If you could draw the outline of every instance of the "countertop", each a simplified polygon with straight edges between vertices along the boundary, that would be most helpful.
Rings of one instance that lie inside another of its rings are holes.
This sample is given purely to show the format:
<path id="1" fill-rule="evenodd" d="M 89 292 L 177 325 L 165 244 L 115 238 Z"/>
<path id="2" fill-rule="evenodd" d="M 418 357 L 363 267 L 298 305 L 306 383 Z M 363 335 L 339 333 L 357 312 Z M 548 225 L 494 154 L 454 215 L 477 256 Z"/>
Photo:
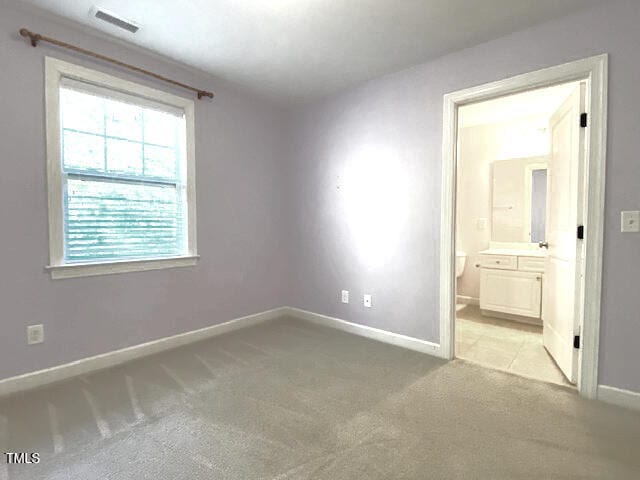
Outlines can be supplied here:
<path id="1" fill-rule="evenodd" d="M 546 249 L 541 248 L 537 250 L 521 249 L 495 248 L 491 248 L 486 250 L 480 251 L 479 254 L 494 255 L 522 256 L 531 257 L 537 257 L 542 258 L 546 257 Z"/>

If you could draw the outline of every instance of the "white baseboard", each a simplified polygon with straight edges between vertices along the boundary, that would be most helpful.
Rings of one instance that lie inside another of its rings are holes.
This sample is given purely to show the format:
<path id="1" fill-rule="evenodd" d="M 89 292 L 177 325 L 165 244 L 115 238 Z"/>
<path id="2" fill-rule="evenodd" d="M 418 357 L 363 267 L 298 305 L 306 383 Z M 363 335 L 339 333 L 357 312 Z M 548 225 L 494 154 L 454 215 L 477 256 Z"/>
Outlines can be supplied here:
<path id="1" fill-rule="evenodd" d="M 618 388 L 599 384 L 597 392 L 597 398 L 602 401 L 608 403 L 636 410 L 640 410 L 640 392 L 635 392 L 628 390 Z"/>
<path id="2" fill-rule="evenodd" d="M 125 363 L 136 359 L 254 325 L 285 315 L 290 315 L 296 318 L 415 351 L 442 358 L 440 345 L 427 341 L 331 317 L 292 307 L 280 307 L 270 310 L 238 318 L 208 327 L 163 338 L 41 370 L 0 380 L 0 397 L 43 386 Z M 640 393 L 603 385 L 598 387 L 598 399 L 605 402 L 632 409 L 640 410 Z"/>
<path id="3" fill-rule="evenodd" d="M 287 307 L 287 313 L 292 316 L 317 324 L 329 327 L 389 344 L 439 357 L 442 358 L 440 345 L 427 341 L 359 324 L 350 322 L 340 319 L 323 315 L 300 309 L 291 307 Z"/>
<path id="4" fill-rule="evenodd" d="M 456 303 L 462 304 L 475 305 L 479 305 L 479 298 L 469 296 L 457 295 L 456 298 Z"/>
<path id="5" fill-rule="evenodd" d="M 163 338 L 113 351 L 45 369 L 21 375 L 0 380 L 0 397 L 11 394 L 39 387 L 121 364 L 139 358 L 199 341 L 270 320 L 283 315 L 287 312 L 287 307 L 280 307 L 274 309 L 238 318 L 222 323 L 200 329 Z"/>

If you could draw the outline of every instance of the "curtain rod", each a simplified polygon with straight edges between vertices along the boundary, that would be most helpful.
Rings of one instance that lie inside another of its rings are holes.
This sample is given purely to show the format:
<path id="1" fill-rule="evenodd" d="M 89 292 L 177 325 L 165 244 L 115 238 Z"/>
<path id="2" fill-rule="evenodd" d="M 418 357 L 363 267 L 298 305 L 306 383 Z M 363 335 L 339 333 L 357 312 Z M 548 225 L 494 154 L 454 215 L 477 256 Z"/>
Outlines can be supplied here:
<path id="1" fill-rule="evenodd" d="M 125 63 L 120 61 L 65 42 L 60 41 L 46 36 L 32 32 L 25 28 L 21 28 L 18 33 L 23 37 L 28 37 L 32 46 L 37 48 L 39 41 L 46 42 L 64 48 L 83 54 L 114 64 L 154 78 L 180 87 L 197 93 L 198 100 L 204 97 L 214 98 L 214 93 L 199 89 L 179 82 L 130 64 Z"/>

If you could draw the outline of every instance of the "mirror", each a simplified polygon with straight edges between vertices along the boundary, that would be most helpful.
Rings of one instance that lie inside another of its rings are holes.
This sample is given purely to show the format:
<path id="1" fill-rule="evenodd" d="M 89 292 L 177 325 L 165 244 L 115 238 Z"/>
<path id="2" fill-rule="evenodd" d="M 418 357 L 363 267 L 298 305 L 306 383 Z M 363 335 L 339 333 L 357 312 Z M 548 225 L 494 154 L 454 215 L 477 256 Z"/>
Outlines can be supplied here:
<path id="1" fill-rule="evenodd" d="M 546 238 L 546 208 L 547 186 L 547 169 L 546 168 L 538 168 L 527 170 L 531 180 L 530 209 L 530 237 L 529 241 L 533 243 L 544 242 Z"/>
<path id="2" fill-rule="evenodd" d="M 491 240 L 497 242 L 514 242 L 537 243 L 546 240 L 547 157 L 536 157 L 534 158 L 521 158 L 497 161 L 492 163 L 492 231 Z"/>

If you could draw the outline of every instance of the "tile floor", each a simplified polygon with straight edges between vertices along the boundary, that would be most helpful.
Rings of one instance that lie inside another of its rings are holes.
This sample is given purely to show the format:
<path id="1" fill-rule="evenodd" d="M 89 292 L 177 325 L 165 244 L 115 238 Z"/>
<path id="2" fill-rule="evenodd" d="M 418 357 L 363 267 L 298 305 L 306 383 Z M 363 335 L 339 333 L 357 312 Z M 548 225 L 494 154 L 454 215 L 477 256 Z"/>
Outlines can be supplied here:
<path id="1" fill-rule="evenodd" d="M 562 385 L 570 385 L 543 346 L 542 341 L 542 327 L 506 320 L 481 315 L 479 307 L 472 305 L 458 305 L 456 319 L 456 357 L 492 368 L 505 371 L 535 379 Z"/>

